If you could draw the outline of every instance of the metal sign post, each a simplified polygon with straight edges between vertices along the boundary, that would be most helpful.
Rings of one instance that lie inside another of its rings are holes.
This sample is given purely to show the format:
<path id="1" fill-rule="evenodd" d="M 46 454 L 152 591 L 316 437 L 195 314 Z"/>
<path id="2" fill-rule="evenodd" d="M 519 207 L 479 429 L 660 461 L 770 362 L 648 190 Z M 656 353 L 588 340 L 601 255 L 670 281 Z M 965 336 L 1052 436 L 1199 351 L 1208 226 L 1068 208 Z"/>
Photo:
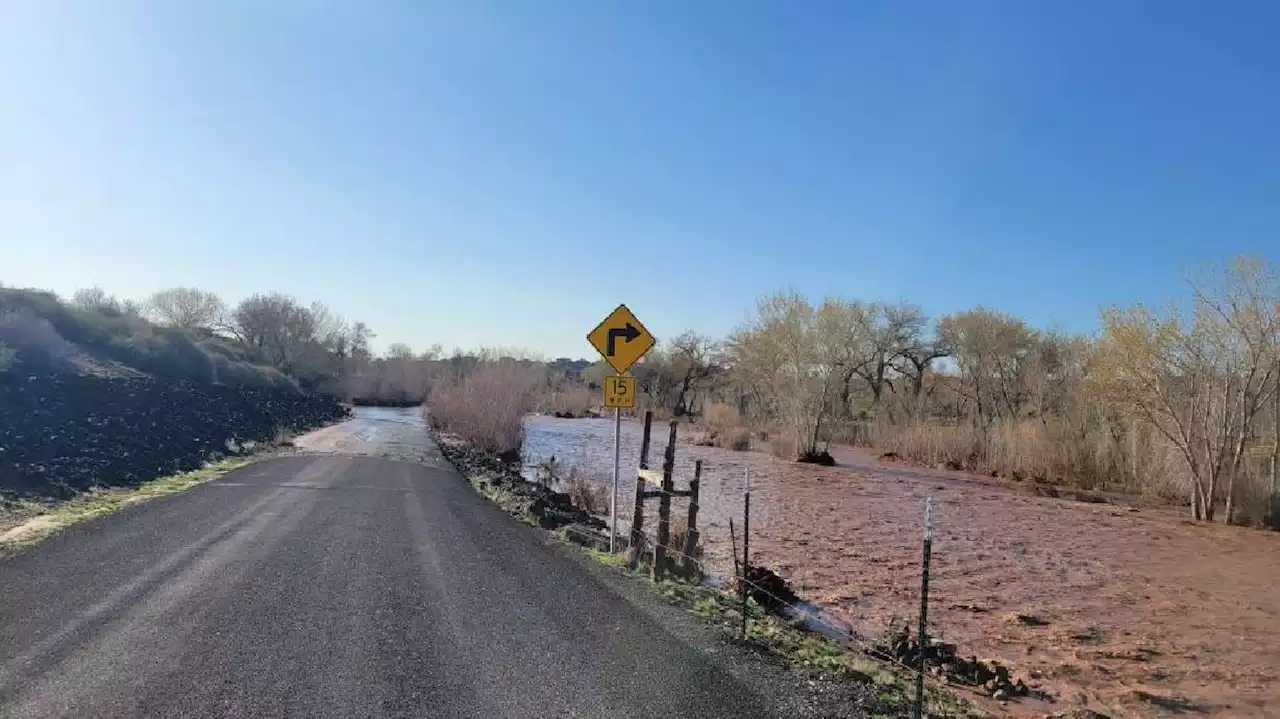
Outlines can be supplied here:
<path id="1" fill-rule="evenodd" d="M 616 545 L 618 534 L 617 523 L 618 515 L 617 511 L 620 471 L 620 429 L 621 409 L 615 407 L 614 440 L 612 490 L 610 508 L 611 519 L 610 532 L 610 553 L 617 553 Z"/>
<path id="2" fill-rule="evenodd" d="M 637 361 L 654 346 L 656 340 L 626 305 L 620 305 L 587 335 L 587 339 L 618 374 L 606 377 L 604 384 L 604 406 L 615 408 L 614 437 L 614 456 L 610 514 L 610 553 L 617 551 L 617 506 L 620 476 L 620 409 L 635 407 L 636 381 L 634 377 L 626 374 L 627 369 Z"/>
<path id="3" fill-rule="evenodd" d="M 611 407 L 615 409 L 614 437 L 614 456 L 610 513 L 611 518 L 610 535 L 610 552 L 616 552 L 617 522 L 617 505 L 620 476 L 620 421 L 622 408 L 635 408 L 635 377 L 628 375 L 610 375 L 605 377 L 603 397 L 603 403 L 606 408 Z"/>

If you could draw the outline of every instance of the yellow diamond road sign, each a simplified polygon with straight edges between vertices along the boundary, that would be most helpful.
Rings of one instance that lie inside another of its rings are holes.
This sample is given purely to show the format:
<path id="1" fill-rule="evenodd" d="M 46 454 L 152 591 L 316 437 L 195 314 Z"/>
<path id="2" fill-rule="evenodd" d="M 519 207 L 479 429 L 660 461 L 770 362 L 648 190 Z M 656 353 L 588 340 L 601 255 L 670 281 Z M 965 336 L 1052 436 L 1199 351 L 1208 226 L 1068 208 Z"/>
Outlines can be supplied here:
<path id="1" fill-rule="evenodd" d="M 627 375 L 609 375 L 604 378 L 604 407 L 609 408 L 635 408 L 635 377 Z"/>
<path id="2" fill-rule="evenodd" d="M 611 367 L 621 375 L 655 345 L 655 339 L 625 305 L 619 305 L 607 318 L 588 334 L 587 339 L 600 353 Z"/>

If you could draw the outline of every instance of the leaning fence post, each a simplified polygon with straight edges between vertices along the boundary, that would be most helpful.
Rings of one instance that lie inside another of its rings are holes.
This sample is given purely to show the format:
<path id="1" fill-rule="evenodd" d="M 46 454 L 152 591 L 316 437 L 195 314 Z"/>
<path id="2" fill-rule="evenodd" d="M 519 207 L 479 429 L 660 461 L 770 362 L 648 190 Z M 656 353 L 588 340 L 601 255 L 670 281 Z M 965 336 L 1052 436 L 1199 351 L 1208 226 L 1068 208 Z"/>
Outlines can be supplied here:
<path id="1" fill-rule="evenodd" d="M 628 555 L 628 566 L 633 569 L 637 567 L 641 558 L 643 539 L 643 520 L 644 482 L 638 475 L 635 480 L 634 507 L 630 533 L 630 539 Z M 639 468 L 643 470 L 648 469 L 648 461 L 652 419 L 652 411 L 645 411 Z"/>
<path id="2" fill-rule="evenodd" d="M 674 487 L 673 479 L 675 451 L 677 436 L 678 420 L 672 419 L 669 428 L 669 440 L 664 459 L 661 492 L 659 499 L 659 514 L 656 545 L 654 554 L 653 577 L 655 581 L 663 578 L 666 568 L 666 555 L 670 537 L 670 520 L 671 498 Z"/>
<path id="3" fill-rule="evenodd" d="M 684 573 L 687 579 L 695 576 L 696 568 L 694 557 L 700 534 L 697 529 L 697 521 L 700 484 L 702 469 L 702 460 L 696 460 L 693 480 L 690 482 L 686 537 L 683 552 Z"/>
<path id="4" fill-rule="evenodd" d="M 744 468 L 744 497 L 743 538 L 742 575 L 740 579 L 741 605 L 741 633 L 743 640 L 747 638 L 748 606 L 748 595 L 747 584 L 749 572 L 749 528 L 750 506 L 750 491 L 749 468 Z"/>
<path id="5" fill-rule="evenodd" d="M 927 616 L 929 581 L 931 553 L 933 500 L 931 496 L 926 499 L 924 519 L 921 599 L 918 630 L 918 672 L 916 680 L 916 700 L 914 710 L 914 719 L 921 719 L 923 715 L 924 695 L 924 677 L 926 669 L 927 643 Z"/>

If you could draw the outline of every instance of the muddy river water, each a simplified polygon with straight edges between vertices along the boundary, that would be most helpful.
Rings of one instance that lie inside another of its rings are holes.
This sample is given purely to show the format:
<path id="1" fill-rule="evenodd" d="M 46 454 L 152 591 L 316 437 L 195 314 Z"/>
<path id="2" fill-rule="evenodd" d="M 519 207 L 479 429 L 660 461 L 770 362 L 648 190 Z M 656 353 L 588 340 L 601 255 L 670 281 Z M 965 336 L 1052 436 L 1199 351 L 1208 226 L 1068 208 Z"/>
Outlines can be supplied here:
<path id="1" fill-rule="evenodd" d="M 918 608 L 922 515 L 926 496 L 936 502 L 930 612 L 933 635 L 958 643 L 962 653 L 1000 661 L 1064 700 L 1084 701 L 1115 716 L 1161 716 L 1174 705 L 1222 717 L 1280 717 L 1280 593 L 1273 588 L 1280 571 L 1280 534 L 1189 522 L 1177 509 L 1131 506 L 1125 501 L 1097 504 L 1035 496 L 1021 487 L 961 473 L 882 463 L 860 449 L 836 448 L 837 467 L 823 468 L 781 461 L 762 451 L 739 452 L 677 443 L 676 487 L 686 486 L 696 459 L 704 460 L 701 511 L 706 563 L 712 571 L 729 576 L 732 566 L 728 520 L 741 518 L 744 475 L 752 477 L 752 561 L 778 571 L 804 596 L 865 634 L 877 632 L 892 618 L 914 617 Z M 529 418 L 524 456 L 527 472 L 549 456 L 607 484 L 612 468 L 612 419 Z M 641 435 L 639 422 L 622 423 L 621 517 L 629 517 Z M 655 424 L 650 466 L 660 467 L 668 427 Z"/>

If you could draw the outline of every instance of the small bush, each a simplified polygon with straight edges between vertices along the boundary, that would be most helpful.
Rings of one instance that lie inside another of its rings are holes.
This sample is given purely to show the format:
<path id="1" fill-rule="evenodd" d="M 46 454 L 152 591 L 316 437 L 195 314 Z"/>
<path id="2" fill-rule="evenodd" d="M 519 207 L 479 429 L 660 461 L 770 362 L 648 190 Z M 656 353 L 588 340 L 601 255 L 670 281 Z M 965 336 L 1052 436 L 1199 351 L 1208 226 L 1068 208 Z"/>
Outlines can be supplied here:
<path id="1" fill-rule="evenodd" d="M 751 445 L 751 431 L 742 425 L 740 413 L 731 405 L 720 403 L 712 403 L 707 405 L 697 425 L 698 429 L 689 435 L 690 441 L 696 446 L 711 446 L 740 451 L 749 450 Z"/>
<path id="2" fill-rule="evenodd" d="M 581 417 L 586 415 L 597 406 L 597 395 L 584 386 L 580 385 L 571 385 L 559 388 L 551 389 L 541 394 L 537 402 L 537 410 L 542 413 L 558 416 Z"/>
<path id="3" fill-rule="evenodd" d="M 28 310 L 12 310 L 0 313 L 0 340 L 12 349 L 12 357 L 29 369 L 57 370 L 63 368 L 74 354 L 74 347 L 60 335 L 51 323 Z"/>
<path id="4" fill-rule="evenodd" d="M 686 515 L 674 511 L 669 523 L 669 547 L 675 552 L 671 552 L 678 558 L 683 556 L 689 535 L 689 529 Z M 694 555 L 695 560 L 700 553 L 696 547 Z"/>
<path id="5" fill-rule="evenodd" d="M 584 511 L 597 515 L 607 515 L 609 511 L 610 495 L 610 486 L 606 482 L 589 479 L 575 468 L 571 468 L 567 474 L 557 482 L 557 489 L 568 494 L 573 504 Z"/>
<path id="6" fill-rule="evenodd" d="M 730 404 L 712 403 L 707 405 L 703 412 L 702 422 L 711 428 L 722 429 L 732 428 L 741 424 L 741 419 L 738 410 Z"/>
<path id="7" fill-rule="evenodd" d="M 518 452 L 524 436 L 523 417 L 533 409 L 536 392 L 543 378 L 536 370 L 510 362 L 484 362 L 459 381 L 446 382 L 432 391 L 427 410 L 428 416 L 433 423 L 485 452 L 508 455 Z"/>
<path id="8" fill-rule="evenodd" d="M 155 375 L 177 377 L 207 384 L 215 380 L 215 368 L 213 358 L 194 342 L 191 336 L 183 329 L 136 327 L 134 334 L 114 339 L 109 343 L 115 357 L 123 363 Z"/>
<path id="9" fill-rule="evenodd" d="M 770 451 L 773 456 L 790 461 L 796 460 L 798 453 L 798 447 L 795 439 L 787 434 L 778 434 L 769 440 Z"/>
<path id="10" fill-rule="evenodd" d="M 695 431 L 689 435 L 689 440 L 693 445 L 709 447 L 716 446 L 716 442 L 717 438 L 714 432 L 710 431 Z"/>
<path id="11" fill-rule="evenodd" d="M 751 433 L 749 429 L 739 426 L 720 432 L 716 438 L 716 446 L 737 451 L 748 451 L 751 447 Z"/>
<path id="12" fill-rule="evenodd" d="M 601 479 L 591 479 L 574 466 L 567 469 L 552 456 L 538 463 L 535 476 L 536 482 L 556 491 L 568 494 L 573 505 L 587 512 L 598 515 L 606 515 L 609 510 L 609 481 Z"/>
<path id="13" fill-rule="evenodd" d="M 214 369 L 214 381 L 227 386 L 257 389 L 281 389 L 299 391 L 296 381 L 272 367 L 231 360 L 221 355 L 215 355 L 211 358 Z"/>

